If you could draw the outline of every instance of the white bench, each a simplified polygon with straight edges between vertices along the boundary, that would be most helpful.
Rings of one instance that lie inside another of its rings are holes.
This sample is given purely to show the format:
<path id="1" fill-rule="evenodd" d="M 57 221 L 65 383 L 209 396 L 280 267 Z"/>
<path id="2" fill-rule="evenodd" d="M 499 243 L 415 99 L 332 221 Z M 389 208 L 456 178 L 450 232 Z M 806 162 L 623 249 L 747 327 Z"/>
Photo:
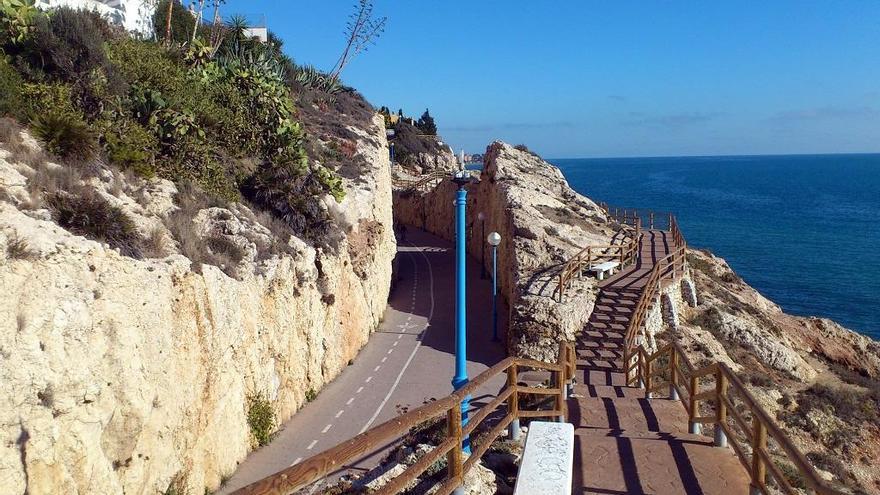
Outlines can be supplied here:
<path id="1" fill-rule="evenodd" d="M 609 275 L 614 275 L 614 270 L 620 266 L 620 263 L 617 261 L 609 261 L 594 265 L 590 265 L 587 271 L 595 272 L 598 280 L 604 280 L 604 276 L 606 271 Z"/>
<path id="2" fill-rule="evenodd" d="M 513 495 L 571 495 L 574 441 L 574 429 L 572 424 L 568 423 L 533 421 L 529 426 L 523 454 L 518 473 Z"/>

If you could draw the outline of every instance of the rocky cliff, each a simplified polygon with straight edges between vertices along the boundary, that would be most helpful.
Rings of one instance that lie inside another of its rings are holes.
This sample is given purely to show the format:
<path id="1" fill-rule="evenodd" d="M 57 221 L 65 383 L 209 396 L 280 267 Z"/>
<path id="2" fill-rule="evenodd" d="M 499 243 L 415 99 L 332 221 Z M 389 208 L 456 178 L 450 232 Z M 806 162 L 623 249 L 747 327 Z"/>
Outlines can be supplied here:
<path id="1" fill-rule="evenodd" d="M 589 318 L 595 298 L 595 278 L 584 278 L 569 289 L 563 303 L 556 302 L 551 296 L 556 286 L 555 277 L 562 264 L 583 247 L 590 244 L 608 244 L 614 231 L 604 213 L 595 203 L 571 189 L 559 169 L 535 155 L 498 141 L 488 147 L 479 181 L 468 186 L 468 252 L 491 270 L 491 255 L 484 236 L 495 230 L 503 237 L 498 252 L 498 289 L 510 308 L 508 346 L 511 353 L 550 361 L 555 360 L 559 339 L 572 340 Z M 394 215 L 399 222 L 421 228 L 447 239 L 453 239 L 453 210 L 451 204 L 457 186 L 448 179 L 429 192 L 401 190 L 394 192 Z M 484 223 L 477 219 L 480 212 L 485 215 Z"/>
<path id="2" fill-rule="evenodd" d="M 856 493 L 880 493 L 880 374 L 880 343 L 843 327 L 828 319 L 789 315 L 742 280 L 725 261 L 706 251 L 691 250 L 688 254 L 689 265 L 699 294 L 699 304 L 693 308 L 681 306 L 680 326 L 664 335 L 667 339 L 674 338 L 685 344 L 692 360 L 698 365 L 720 360 L 728 364 L 744 381 L 758 400 L 826 479 L 841 483 Z"/>
<path id="3" fill-rule="evenodd" d="M 321 203 L 341 234 L 320 246 L 291 235 L 277 220 L 244 204 L 214 204 L 162 180 L 144 180 L 101 166 L 83 172 L 50 162 L 27 135 L 7 132 L 0 147 L 0 329 L 0 481 L 3 493 L 160 493 L 172 488 L 197 493 L 217 487 L 255 444 L 253 413 L 269 408 L 269 429 L 290 416 L 348 364 L 376 328 L 386 304 L 395 245 L 392 228 L 391 193 L 387 144 L 381 118 L 362 128 L 349 128 L 361 166 L 357 177 L 344 179 L 347 196 L 340 204 L 327 197 Z M 117 237 L 94 241 L 65 230 L 64 201 L 102 207 L 101 212 L 129 217 L 131 233 L 147 240 L 135 251 L 119 245 Z"/>

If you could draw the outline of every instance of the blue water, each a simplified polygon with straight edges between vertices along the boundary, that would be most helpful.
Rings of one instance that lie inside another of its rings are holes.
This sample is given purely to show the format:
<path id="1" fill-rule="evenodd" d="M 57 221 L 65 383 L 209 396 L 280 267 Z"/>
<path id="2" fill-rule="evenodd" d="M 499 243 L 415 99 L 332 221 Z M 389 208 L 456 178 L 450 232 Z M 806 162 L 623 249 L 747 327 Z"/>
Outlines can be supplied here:
<path id="1" fill-rule="evenodd" d="M 751 285 L 792 314 L 827 317 L 861 333 L 880 340 L 880 154 L 863 155 L 817 155 L 587 159 L 559 159 L 550 161 L 560 167 L 573 188 L 592 199 L 623 207 L 675 212 L 689 245 L 707 248 L 724 259 Z"/>

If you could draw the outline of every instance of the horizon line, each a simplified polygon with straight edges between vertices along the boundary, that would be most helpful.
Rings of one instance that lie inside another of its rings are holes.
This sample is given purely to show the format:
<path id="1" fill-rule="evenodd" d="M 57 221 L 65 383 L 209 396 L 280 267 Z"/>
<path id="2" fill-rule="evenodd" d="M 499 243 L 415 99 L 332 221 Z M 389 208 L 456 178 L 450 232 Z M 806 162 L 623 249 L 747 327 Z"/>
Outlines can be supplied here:
<path id="1" fill-rule="evenodd" d="M 698 158 L 751 157 L 770 157 L 793 156 L 836 156 L 859 155 L 880 155 L 880 151 L 871 151 L 867 152 L 823 152 L 801 153 L 762 153 L 740 154 L 719 154 L 715 155 L 707 154 L 679 155 L 656 155 L 602 156 L 561 157 L 554 157 L 542 158 L 547 161 L 554 160 L 578 160 L 601 159 L 629 159 L 638 158 L 642 159 L 647 158 Z"/>

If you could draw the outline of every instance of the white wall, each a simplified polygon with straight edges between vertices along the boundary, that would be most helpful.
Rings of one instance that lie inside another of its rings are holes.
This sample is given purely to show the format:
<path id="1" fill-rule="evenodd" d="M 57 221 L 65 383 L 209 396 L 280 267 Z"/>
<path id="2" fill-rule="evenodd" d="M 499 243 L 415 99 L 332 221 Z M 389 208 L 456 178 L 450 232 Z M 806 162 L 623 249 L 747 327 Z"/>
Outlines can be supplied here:
<path id="1" fill-rule="evenodd" d="M 152 16 L 155 10 L 155 3 L 150 0 L 37 0 L 36 6 L 44 10 L 64 6 L 80 9 L 96 11 L 112 23 L 123 26 L 127 31 L 134 32 L 142 36 L 152 36 Z"/>

